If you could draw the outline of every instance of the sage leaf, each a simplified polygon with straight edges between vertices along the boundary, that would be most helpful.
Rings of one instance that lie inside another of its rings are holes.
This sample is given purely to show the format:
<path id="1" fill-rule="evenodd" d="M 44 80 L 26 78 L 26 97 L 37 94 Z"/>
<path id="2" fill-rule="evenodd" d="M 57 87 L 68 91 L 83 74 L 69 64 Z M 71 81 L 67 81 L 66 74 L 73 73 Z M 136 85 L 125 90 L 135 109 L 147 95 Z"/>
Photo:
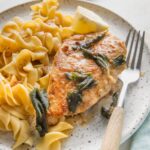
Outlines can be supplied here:
<path id="1" fill-rule="evenodd" d="M 125 62 L 125 57 L 122 55 L 119 56 L 113 60 L 113 64 L 117 67 L 125 63 L 126 61 Z"/>
<path id="2" fill-rule="evenodd" d="M 107 69 L 108 67 L 109 62 L 108 64 L 108 58 L 104 55 L 98 54 L 97 56 L 93 56 L 93 58 L 97 65 L 103 68 L 103 69 Z"/>
<path id="3" fill-rule="evenodd" d="M 31 90 L 30 96 L 32 103 L 36 112 L 36 128 L 40 135 L 40 136 L 44 136 L 45 134 L 48 130 L 47 119 L 46 120 L 47 116 L 46 118 L 47 112 L 47 110 L 49 106 L 48 99 L 47 95 L 46 90 L 43 90 L 39 91 L 36 87 L 32 92 Z"/>
<path id="4" fill-rule="evenodd" d="M 95 80 L 91 77 L 87 77 L 86 79 L 77 85 L 77 89 L 80 91 L 82 91 L 92 87 L 95 83 Z"/>
<path id="5" fill-rule="evenodd" d="M 67 78 L 68 79 L 74 81 L 80 82 L 87 78 L 88 75 L 82 73 L 76 72 L 69 72 L 65 73 L 65 74 Z"/>
<path id="6" fill-rule="evenodd" d="M 82 95 L 79 91 L 75 90 L 77 91 L 74 91 L 68 94 L 67 99 L 69 112 L 70 111 L 74 113 L 75 112 L 77 107 L 82 101 Z"/>

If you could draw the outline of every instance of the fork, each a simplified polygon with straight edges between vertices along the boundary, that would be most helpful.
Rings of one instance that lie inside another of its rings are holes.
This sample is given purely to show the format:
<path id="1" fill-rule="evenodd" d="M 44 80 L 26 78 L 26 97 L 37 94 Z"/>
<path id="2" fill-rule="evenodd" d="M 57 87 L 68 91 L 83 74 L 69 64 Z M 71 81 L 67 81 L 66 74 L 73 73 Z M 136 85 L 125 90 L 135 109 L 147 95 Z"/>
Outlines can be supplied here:
<path id="1" fill-rule="evenodd" d="M 106 129 L 106 132 L 102 141 L 102 143 L 101 150 L 119 150 L 120 141 L 121 137 L 122 130 L 124 117 L 124 108 L 123 108 L 126 92 L 129 84 L 134 83 L 138 81 L 140 77 L 140 73 L 142 57 L 144 47 L 145 31 L 143 33 L 141 38 L 140 35 L 140 31 L 137 33 L 135 30 L 131 29 L 128 34 L 125 43 L 128 49 L 129 46 L 129 50 L 126 61 L 127 65 L 127 67 L 119 76 L 119 78 L 122 82 L 123 83 L 122 88 L 119 95 L 118 100 L 117 106 L 115 107 L 108 123 L 108 125 Z"/>

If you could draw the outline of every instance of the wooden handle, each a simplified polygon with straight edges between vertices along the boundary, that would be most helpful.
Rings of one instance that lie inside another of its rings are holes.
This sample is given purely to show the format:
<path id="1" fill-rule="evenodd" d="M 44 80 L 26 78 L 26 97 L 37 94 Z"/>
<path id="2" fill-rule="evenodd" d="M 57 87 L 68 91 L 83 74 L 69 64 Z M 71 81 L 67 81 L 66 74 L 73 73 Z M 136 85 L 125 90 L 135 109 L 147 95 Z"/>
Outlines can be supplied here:
<path id="1" fill-rule="evenodd" d="M 113 112 L 110 119 L 107 127 L 106 132 L 103 139 L 101 149 L 99 150 L 119 150 L 120 141 L 121 137 L 123 122 L 124 112 L 123 108 L 119 107 L 116 107 Z"/>

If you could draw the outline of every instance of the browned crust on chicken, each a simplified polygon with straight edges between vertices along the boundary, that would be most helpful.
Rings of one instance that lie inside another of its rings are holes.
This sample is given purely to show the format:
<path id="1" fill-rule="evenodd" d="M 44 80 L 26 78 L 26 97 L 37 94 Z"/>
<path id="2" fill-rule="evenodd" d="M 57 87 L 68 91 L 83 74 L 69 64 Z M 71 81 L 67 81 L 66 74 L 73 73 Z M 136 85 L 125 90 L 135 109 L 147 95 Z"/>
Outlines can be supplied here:
<path id="1" fill-rule="evenodd" d="M 81 35 L 77 35 L 73 36 L 69 39 L 65 40 L 55 57 L 50 76 L 50 81 L 48 89 L 48 95 L 50 103 L 49 114 L 52 116 L 57 116 L 55 117 L 61 116 L 80 113 L 84 112 L 100 100 L 100 99 L 108 94 L 114 85 L 116 83 L 118 74 L 123 70 L 124 66 L 118 67 L 110 67 L 110 76 L 99 66 L 91 59 L 85 58 L 85 57 L 81 51 L 74 51 L 72 48 L 73 45 L 80 45 L 80 44 L 85 42 L 85 40 L 89 39 L 101 34 L 102 33 L 97 33 L 95 34 Z M 94 79 L 98 83 L 90 89 L 86 89 L 83 93 L 82 101 L 77 108 L 75 113 L 71 113 L 68 109 L 67 96 L 68 92 L 74 91 L 76 88 L 76 86 L 74 82 L 67 79 L 65 73 L 68 72 L 75 72 L 75 71 L 87 73 L 91 73 Z M 98 53 L 107 56 L 110 62 L 117 57 L 121 55 L 125 55 L 126 53 L 126 49 L 125 44 L 116 37 L 109 33 L 107 33 L 104 38 L 97 43 L 96 43 L 90 48 L 93 54 L 97 54 Z"/>

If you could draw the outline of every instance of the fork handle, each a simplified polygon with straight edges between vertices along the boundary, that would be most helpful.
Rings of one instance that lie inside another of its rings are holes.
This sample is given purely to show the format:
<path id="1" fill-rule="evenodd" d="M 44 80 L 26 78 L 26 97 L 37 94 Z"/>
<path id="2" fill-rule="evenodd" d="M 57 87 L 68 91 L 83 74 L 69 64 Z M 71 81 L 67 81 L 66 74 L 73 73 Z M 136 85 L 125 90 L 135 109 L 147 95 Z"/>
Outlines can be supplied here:
<path id="1" fill-rule="evenodd" d="M 121 107 L 115 107 L 115 108 L 108 123 L 108 124 L 105 135 L 104 136 L 102 143 L 102 145 L 100 150 L 119 150 L 119 148 L 121 136 L 123 124 L 124 114 L 124 109 Z"/>

